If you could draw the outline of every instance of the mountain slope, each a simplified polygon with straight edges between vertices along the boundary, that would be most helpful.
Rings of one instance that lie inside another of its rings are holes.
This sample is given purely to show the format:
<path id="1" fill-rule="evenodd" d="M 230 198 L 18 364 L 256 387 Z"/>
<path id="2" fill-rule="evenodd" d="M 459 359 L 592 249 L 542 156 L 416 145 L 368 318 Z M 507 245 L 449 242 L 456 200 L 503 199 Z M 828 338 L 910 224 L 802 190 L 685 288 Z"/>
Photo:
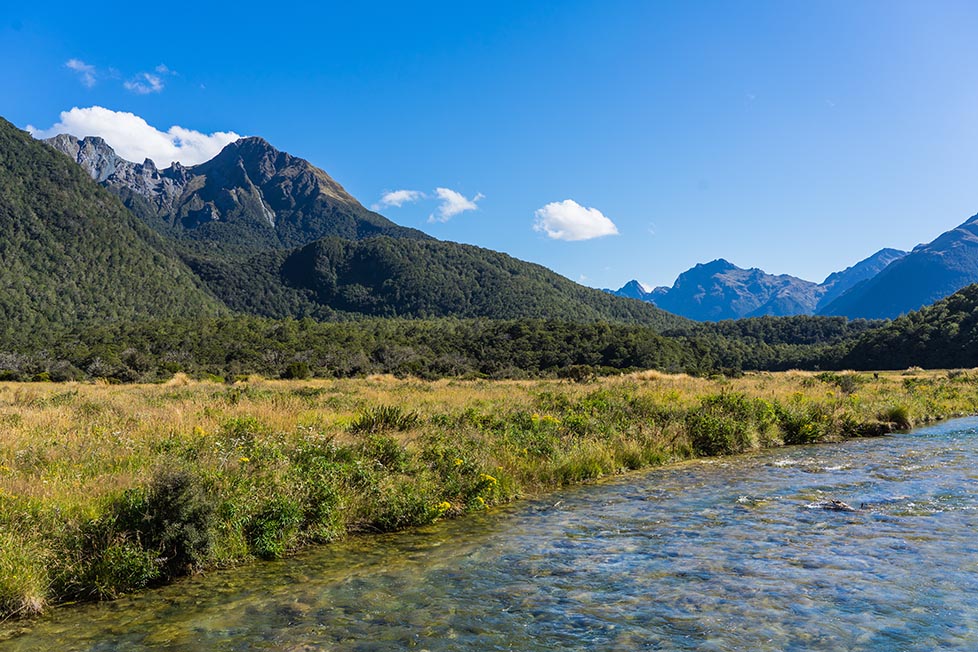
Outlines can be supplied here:
<path id="1" fill-rule="evenodd" d="M 968 286 L 933 304 L 899 317 L 883 327 L 866 333 L 853 346 L 842 361 L 845 368 L 877 369 L 905 369 L 911 366 L 930 368 L 969 368 L 978 366 L 978 284 Z"/>
<path id="2" fill-rule="evenodd" d="M 865 259 L 841 271 L 830 274 L 819 286 L 824 290 L 816 307 L 816 313 L 828 305 L 837 298 L 860 283 L 868 280 L 877 275 L 892 263 L 906 256 L 907 252 L 890 248 L 884 248 Z"/>
<path id="3" fill-rule="evenodd" d="M 199 280 L 171 253 L 163 239 L 140 223 L 116 198 L 93 182 L 78 166 L 0 118 L 0 316 L 0 341 L 34 337 L 42 330 L 79 322 L 125 320 L 143 316 L 171 317 L 222 314 L 225 309 L 199 286 Z"/>
<path id="4" fill-rule="evenodd" d="M 907 255 L 888 266 L 876 276 L 857 285 L 821 309 L 818 313 L 826 315 L 842 315 L 852 318 L 893 318 L 939 300 L 972 283 L 978 282 L 978 214 L 958 227 L 944 233 L 930 243 L 916 247 Z"/>
<path id="5" fill-rule="evenodd" d="M 357 239 L 378 235 L 426 239 L 430 237 L 420 231 L 402 227 L 363 206 L 322 170 L 299 158 L 278 150 L 259 137 L 244 138 L 228 145 L 212 160 L 187 168 L 177 163 L 160 171 L 150 159 L 140 164 L 127 161 L 117 156 L 110 146 L 98 137 L 77 138 L 63 134 L 45 141 L 77 162 L 97 181 L 118 195 L 130 210 L 156 229 L 175 237 L 233 246 L 292 248 L 329 236 Z"/>
<path id="6" fill-rule="evenodd" d="M 330 319 L 352 314 L 388 317 L 428 318 L 439 317 L 510 319 L 525 318 L 561 319 L 578 322 L 609 321 L 645 324 L 668 329 L 688 322 L 646 303 L 615 297 L 575 283 L 539 265 L 524 262 L 501 253 L 468 245 L 432 240 L 410 240 L 380 237 L 357 241 L 329 237 L 291 251 L 265 251 L 244 261 L 203 256 L 189 260 L 191 266 L 233 310 L 273 317 L 291 316 Z"/>

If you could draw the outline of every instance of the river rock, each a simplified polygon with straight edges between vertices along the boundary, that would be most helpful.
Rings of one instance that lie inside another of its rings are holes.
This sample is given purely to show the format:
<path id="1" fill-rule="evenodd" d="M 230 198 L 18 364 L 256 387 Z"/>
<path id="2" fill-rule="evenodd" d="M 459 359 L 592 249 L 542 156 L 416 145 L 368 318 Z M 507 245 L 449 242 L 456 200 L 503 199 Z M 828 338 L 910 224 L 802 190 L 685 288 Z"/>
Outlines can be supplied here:
<path id="1" fill-rule="evenodd" d="M 847 503 L 839 500 L 834 499 L 830 500 L 816 501 L 805 506 L 810 509 L 820 509 L 832 511 L 839 511 L 854 512 L 858 510 Z"/>

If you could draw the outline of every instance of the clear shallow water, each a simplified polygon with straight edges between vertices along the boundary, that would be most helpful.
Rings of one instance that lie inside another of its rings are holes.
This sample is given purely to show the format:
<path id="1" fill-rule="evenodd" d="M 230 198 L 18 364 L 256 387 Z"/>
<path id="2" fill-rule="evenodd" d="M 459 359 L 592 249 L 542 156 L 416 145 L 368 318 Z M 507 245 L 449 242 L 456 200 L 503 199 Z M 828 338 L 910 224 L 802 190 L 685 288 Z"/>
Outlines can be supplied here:
<path id="1" fill-rule="evenodd" d="M 887 438 L 780 450 L 649 471 L 558 493 L 500 511 L 400 534 L 355 540 L 307 552 L 294 559 L 212 574 L 117 602 L 63 609 L 0 644 L 0 650 L 292 650 L 770 650 L 977 650 L 978 638 L 978 419 L 963 419 Z M 861 509 L 850 513 L 812 508 L 814 502 L 836 498 Z"/>

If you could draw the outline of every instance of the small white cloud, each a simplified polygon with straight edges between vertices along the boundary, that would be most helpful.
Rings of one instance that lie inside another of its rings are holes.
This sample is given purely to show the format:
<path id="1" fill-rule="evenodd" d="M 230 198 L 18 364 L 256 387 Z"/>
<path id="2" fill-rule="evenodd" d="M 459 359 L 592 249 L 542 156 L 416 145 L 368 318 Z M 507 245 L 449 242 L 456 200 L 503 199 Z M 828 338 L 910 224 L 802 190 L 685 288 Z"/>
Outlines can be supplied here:
<path id="1" fill-rule="evenodd" d="M 157 75 L 145 72 L 141 72 L 131 79 L 124 82 L 124 87 L 131 92 L 142 95 L 162 92 L 165 86 L 161 77 Z"/>
<path id="2" fill-rule="evenodd" d="M 426 198 L 426 194 L 420 191 L 403 189 L 385 193 L 378 202 L 372 205 L 372 210 L 379 210 L 390 207 L 400 207 L 406 203 L 412 203 L 420 200 Z"/>
<path id="3" fill-rule="evenodd" d="M 572 200 L 568 199 L 560 202 L 552 202 L 535 211 L 535 217 L 534 230 L 545 233 L 551 239 L 570 241 L 586 240 L 611 235 L 618 235 L 618 230 L 614 223 L 597 209 L 584 207 Z"/>
<path id="4" fill-rule="evenodd" d="M 428 223 L 441 222 L 446 222 L 456 215 L 460 213 L 477 209 L 477 202 L 484 198 L 483 194 L 479 193 L 470 200 L 456 191 L 450 189 L 438 187 L 435 192 L 438 199 L 442 202 L 438 209 L 437 214 L 431 214 L 428 219 Z"/>
<path id="5" fill-rule="evenodd" d="M 65 64 L 66 67 L 77 73 L 82 84 L 89 88 L 93 87 L 97 81 L 96 76 L 97 72 L 95 66 L 86 63 L 79 59 L 71 58 Z"/>
<path id="6" fill-rule="evenodd" d="M 185 165 L 193 165 L 211 159 L 228 144 L 239 139 L 240 135 L 233 132 L 217 132 L 206 134 L 179 126 L 171 126 L 165 133 L 150 125 L 142 118 L 131 113 L 114 111 L 98 106 L 86 108 L 76 108 L 60 113 L 60 121 L 48 129 L 38 129 L 28 124 L 27 129 L 35 138 L 48 138 L 63 133 L 68 133 L 80 138 L 88 136 L 100 136 L 124 159 L 141 162 L 148 157 L 163 168 L 175 160 Z"/>
<path id="7" fill-rule="evenodd" d="M 155 71 L 160 74 L 164 75 L 171 74 L 177 74 L 170 70 L 165 64 L 161 64 L 155 67 Z"/>

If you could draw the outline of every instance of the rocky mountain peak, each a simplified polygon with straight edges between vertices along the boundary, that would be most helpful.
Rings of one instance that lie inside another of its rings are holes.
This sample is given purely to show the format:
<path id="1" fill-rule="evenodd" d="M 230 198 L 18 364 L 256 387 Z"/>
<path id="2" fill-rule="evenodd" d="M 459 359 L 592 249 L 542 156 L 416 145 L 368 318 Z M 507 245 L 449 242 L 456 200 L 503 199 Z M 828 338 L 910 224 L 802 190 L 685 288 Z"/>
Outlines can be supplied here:
<path id="1" fill-rule="evenodd" d="M 81 165 L 92 178 L 101 183 L 113 176 L 118 170 L 134 165 L 118 156 L 112 147 L 108 145 L 103 138 L 96 136 L 90 136 L 79 139 L 69 134 L 60 134 L 45 141 L 56 149 L 64 153 Z"/>
<path id="2" fill-rule="evenodd" d="M 277 149 L 261 137 L 242 138 L 226 146 L 211 160 L 190 167 L 175 162 L 161 171 L 151 159 L 139 164 L 120 158 L 103 139 L 95 137 L 81 139 L 65 134 L 46 140 L 47 144 L 64 153 L 81 165 L 91 177 L 117 194 L 132 211 L 155 228 L 197 240 L 215 241 L 235 245 L 286 247 L 300 246 L 326 236 L 335 236 L 354 240 L 376 235 L 428 239 L 423 232 L 401 227 L 364 207 L 327 173 L 304 160 Z"/>

